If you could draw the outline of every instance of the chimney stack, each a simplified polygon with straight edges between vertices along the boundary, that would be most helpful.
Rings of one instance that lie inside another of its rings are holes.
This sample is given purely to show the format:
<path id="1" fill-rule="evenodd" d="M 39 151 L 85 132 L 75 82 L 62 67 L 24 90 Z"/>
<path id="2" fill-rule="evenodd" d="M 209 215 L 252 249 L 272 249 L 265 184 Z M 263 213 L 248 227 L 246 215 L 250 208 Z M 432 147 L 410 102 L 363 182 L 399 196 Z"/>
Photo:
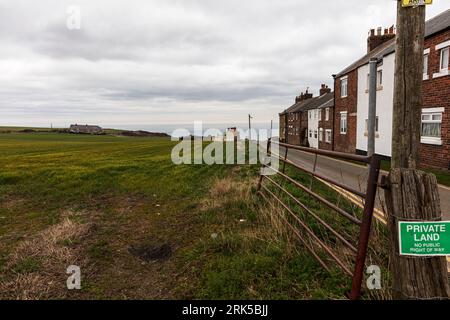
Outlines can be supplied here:
<path id="1" fill-rule="evenodd" d="M 367 53 L 369 53 L 384 43 L 394 38 L 395 38 L 395 31 L 394 26 L 389 27 L 391 28 L 385 28 L 384 30 L 384 34 L 382 34 L 382 28 L 378 27 L 375 35 L 375 29 L 371 29 L 369 32 L 369 36 L 367 40 Z"/>
<path id="2" fill-rule="evenodd" d="M 313 96 L 313 94 L 312 93 L 308 93 L 309 88 L 307 89 L 306 90 L 306 91 L 304 95 L 304 99 L 303 100 L 311 99 Z"/>
<path id="3" fill-rule="evenodd" d="M 304 94 L 303 91 L 300 95 L 295 98 L 295 103 L 299 103 L 299 102 L 309 99 L 313 97 L 313 95 L 314 94 L 308 93 L 308 88 Z"/>
<path id="4" fill-rule="evenodd" d="M 327 93 L 330 93 L 331 91 L 331 90 L 327 85 L 323 84 L 322 83 L 319 95 L 321 96 Z"/>

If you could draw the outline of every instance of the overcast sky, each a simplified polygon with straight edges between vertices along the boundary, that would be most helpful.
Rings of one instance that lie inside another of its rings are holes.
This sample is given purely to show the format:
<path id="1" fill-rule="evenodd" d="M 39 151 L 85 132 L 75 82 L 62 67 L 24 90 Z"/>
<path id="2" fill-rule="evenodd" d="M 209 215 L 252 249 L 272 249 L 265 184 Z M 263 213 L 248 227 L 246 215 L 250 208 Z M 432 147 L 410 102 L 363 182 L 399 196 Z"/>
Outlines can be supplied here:
<path id="1" fill-rule="evenodd" d="M 337 0 L 333 1 L 289 0 L 126 0 L 38 0 L 0 0 L 0 125 L 66 126 L 72 123 L 88 123 L 120 127 L 135 125 L 188 123 L 198 120 L 210 123 L 245 122 L 248 113 L 252 113 L 256 122 L 276 120 L 278 112 L 292 104 L 295 95 L 308 87 L 316 94 L 321 83 L 332 85 L 331 75 L 338 72 L 366 52 L 367 31 L 373 27 L 388 27 L 395 23 L 395 0 Z M 427 7 L 427 19 L 450 8 L 449 0 L 434 0 L 434 4 Z M 81 29 L 68 29 L 67 22 L 73 27 L 76 15 L 67 9 L 72 5 L 79 6 L 81 13 Z"/>

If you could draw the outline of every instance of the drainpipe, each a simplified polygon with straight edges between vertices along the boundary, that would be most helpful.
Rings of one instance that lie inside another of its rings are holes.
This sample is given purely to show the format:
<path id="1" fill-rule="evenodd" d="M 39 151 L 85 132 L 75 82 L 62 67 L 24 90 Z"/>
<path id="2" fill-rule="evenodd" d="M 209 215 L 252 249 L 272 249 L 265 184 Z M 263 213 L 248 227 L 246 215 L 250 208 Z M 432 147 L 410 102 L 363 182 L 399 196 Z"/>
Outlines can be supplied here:
<path id="1" fill-rule="evenodd" d="M 369 97 L 368 120 L 368 136 L 367 155 L 372 156 L 375 152 L 375 147 L 376 113 L 376 106 L 377 84 L 377 58 L 371 58 L 369 64 L 370 69 L 369 78 Z"/>

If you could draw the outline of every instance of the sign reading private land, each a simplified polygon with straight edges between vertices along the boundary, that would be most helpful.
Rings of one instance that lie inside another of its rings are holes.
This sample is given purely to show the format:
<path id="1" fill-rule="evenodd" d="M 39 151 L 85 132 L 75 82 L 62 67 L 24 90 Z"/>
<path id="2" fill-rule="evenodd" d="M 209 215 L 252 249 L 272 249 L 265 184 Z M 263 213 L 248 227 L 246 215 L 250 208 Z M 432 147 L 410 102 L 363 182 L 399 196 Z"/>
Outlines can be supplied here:
<path id="1" fill-rule="evenodd" d="M 405 7 L 411 7 L 424 5 L 428 5 L 432 4 L 432 0 L 402 0 L 402 6 Z"/>
<path id="2" fill-rule="evenodd" d="M 400 255 L 427 256 L 443 256 L 450 255 L 450 222 L 436 221 L 438 222 L 399 222 L 399 243 Z"/>

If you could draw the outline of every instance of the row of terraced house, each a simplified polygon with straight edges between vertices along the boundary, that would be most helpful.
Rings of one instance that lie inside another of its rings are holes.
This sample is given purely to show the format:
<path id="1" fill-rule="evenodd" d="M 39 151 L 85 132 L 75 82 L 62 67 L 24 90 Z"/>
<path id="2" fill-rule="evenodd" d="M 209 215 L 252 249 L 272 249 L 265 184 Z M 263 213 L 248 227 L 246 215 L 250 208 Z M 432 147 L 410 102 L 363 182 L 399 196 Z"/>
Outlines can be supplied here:
<path id="1" fill-rule="evenodd" d="M 349 153 L 366 154 L 367 150 L 369 89 L 369 60 L 374 57 L 378 59 L 377 76 L 377 103 L 375 152 L 387 158 L 391 158 L 395 57 L 395 28 L 391 27 L 386 29 L 379 28 L 370 30 L 367 42 L 367 54 L 337 74 L 333 75 L 334 90 L 323 84 L 319 91 L 319 95 L 315 97 L 308 90 L 295 98 L 295 103 L 279 114 L 280 132 L 280 140 L 291 144 Z M 450 54 L 450 9 L 426 22 L 422 96 L 423 100 L 421 131 L 420 162 L 422 166 L 446 169 L 450 169 L 450 70 L 449 66 Z"/>

